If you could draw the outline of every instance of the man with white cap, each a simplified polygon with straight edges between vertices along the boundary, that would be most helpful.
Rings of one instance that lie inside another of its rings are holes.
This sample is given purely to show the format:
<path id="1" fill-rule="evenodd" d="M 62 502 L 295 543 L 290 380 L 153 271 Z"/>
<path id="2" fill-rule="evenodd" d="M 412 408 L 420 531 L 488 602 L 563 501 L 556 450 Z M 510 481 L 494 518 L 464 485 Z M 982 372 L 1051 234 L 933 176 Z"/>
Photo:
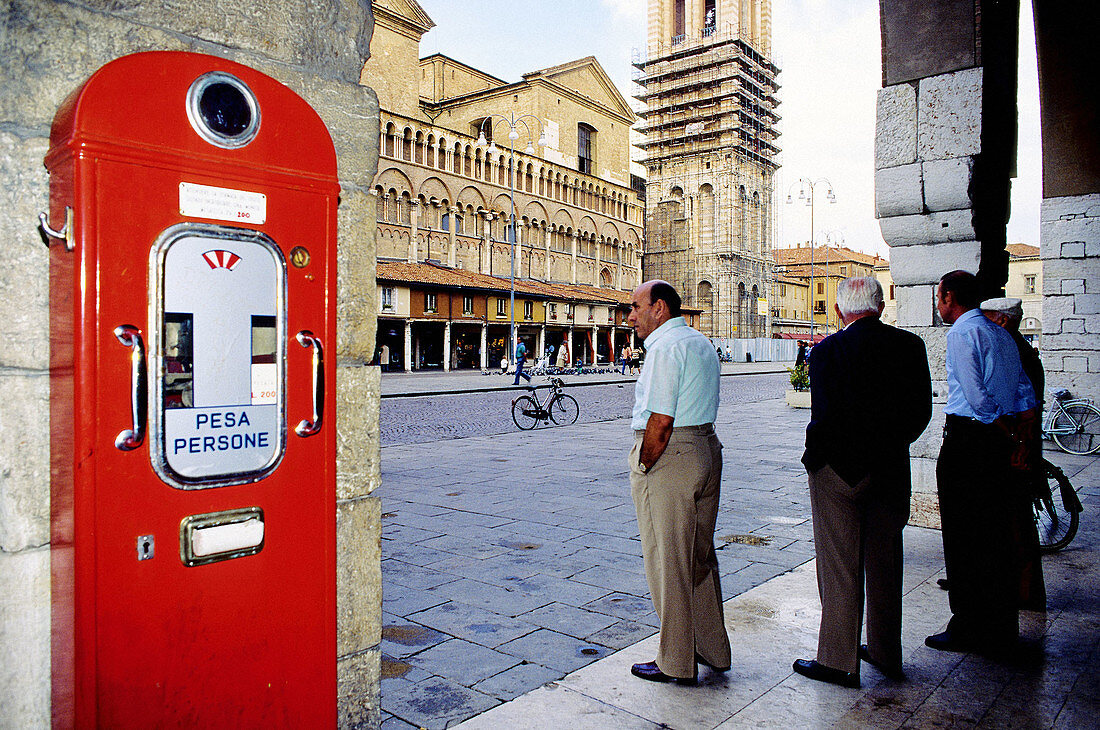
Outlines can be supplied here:
<path id="1" fill-rule="evenodd" d="M 1039 353 L 1019 332 L 1023 312 L 1021 299 L 1012 297 L 999 297 L 985 300 L 978 306 L 984 316 L 1010 333 L 1017 347 L 1023 369 L 1031 382 L 1039 405 L 1036 410 L 1021 414 L 1017 430 L 1029 443 L 1025 468 L 1015 472 L 1020 477 L 1017 492 L 1013 496 L 1016 500 L 1016 552 L 1020 577 L 1020 608 L 1032 610 L 1046 610 L 1046 596 L 1037 531 L 1031 505 L 1032 481 L 1046 478 L 1041 466 L 1042 455 L 1041 424 L 1042 405 L 1045 383 L 1045 376 Z"/>

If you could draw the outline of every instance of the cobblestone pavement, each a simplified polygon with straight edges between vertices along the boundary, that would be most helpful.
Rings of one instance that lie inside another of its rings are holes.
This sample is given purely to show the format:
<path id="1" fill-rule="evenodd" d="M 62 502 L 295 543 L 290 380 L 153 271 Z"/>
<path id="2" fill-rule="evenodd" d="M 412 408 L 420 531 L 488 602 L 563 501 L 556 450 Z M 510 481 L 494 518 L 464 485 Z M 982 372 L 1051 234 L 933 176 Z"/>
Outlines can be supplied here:
<path id="1" fill-rule="evenodd" d="M 522 391 L 506 390 L 449 395 L 443 394 L 415 397 L 387 397 L 381 401 L 381 444 L 385 446 L 399 444 L 427 443 L 442 440 L 513 432 L 518 430 L 511 417 L 512 400 Z M 633 402 L 633 383 L 623 383 L 566 385 L 566 391 L 577 399 L 580 407 L 579 423 L 589 423 L 629 417 Z M 726 404 L 749 403 L 781 397 L 790 384 L 785 374 L 727 376 L 722 378 L 721 401 Z M 540 397 L 545 397 L 545 391 L 540 391 Z M 550 427 L 544 424 L 539 429 Z"/>
<path id="2" fill-rule="evenodd" d="M 626 467 L 630 386 L 576 388 L 587 422 L 526 432 L 516 430 L 505 408 L 512 395 L 495 393 L 387 400 L 383 411 L 382 487 L 383 529 L 383 728 L 441 728 L 482 712 L 655 633 L 657 621 L 648 597 Z M 780 398 L 786 381 L 783 375 L 723 378 L 723 401 L 716 426 L 725 447 L 722 495 L 716 538 L 725 596 L 737 595 L 813 558 L 806 479 L 799 461 L 808 412 L 789 409 Z M 476 421 L 482 435 L 457 439 L 448 422 Z M 417 419 L 436 422 L 450 439 L 419 442 L 429 426 L 416 426 Z"/>

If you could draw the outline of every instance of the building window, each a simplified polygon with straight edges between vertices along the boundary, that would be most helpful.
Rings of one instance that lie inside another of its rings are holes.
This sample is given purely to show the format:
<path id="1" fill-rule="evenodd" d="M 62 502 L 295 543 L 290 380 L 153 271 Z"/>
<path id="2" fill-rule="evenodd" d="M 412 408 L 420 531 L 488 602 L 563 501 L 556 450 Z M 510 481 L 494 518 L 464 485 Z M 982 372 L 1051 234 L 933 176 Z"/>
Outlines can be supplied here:
<path id="1" fill-rule="evenodd" d="M 483 133 L 487 143 L 493 142 L 493 124 L 488 117 L 475 119 L 471 124 L 472 130 L 472 136 L 478 140 Z"/>
<path id="2" fill-rule="evenodd" d="M 674 0 L 673 21 L 673 45 L 682 42 L 685 31 L 685 0 Z"/>
<path id="3" fill-rule="evenodd" d="M 588 313 L 588 321 L 592 322 L 593 320 L 594 322 L 594 307 L 590 305 L 587 307 Z"/>
<path id="4" fill-rule="evenodd" d="M 434 293 L 425 293 L 425 312 L 437 312 L 437 295 Z"/>
<path id="5" fill-rule="evenodd" d="M 503 317 L 507 316 L 507 300 L 498 297 L 497 302 L 497 317 Z"/>
<path id="6" fill-rule="evenodd" d="M 889 298 L 892 302 L 895 298 L 895 285 L 891 284 L 890 286 L 889 293 Z"/>
<path id="7" fill-rule="evenodd" d="M 525 320 L 533 320 L 533 303 L 530 301 L 524 301 L 523 306 L 523 316 Z"/>
<path id="8" fill-rule="evenodd" d="M 1030 294 L 1036 293 L 1036 275 L 1027 275 L 1024 277 L 1025 289 L 1025 293 Z"/>
<path id="9" fill-rule="evenodd" d="M 463 295 L 463 313 L 466 315 L 473 315 L 473 297 L 469 295 Z"/>
<path id="10" fill-rule="evenodd" d="M 613 307 L 609 307 L 607 311 L 608 311 L 608 322 L 614 322 L 614 309 Z"/>
<path id="11" fill-rule="evenodd" d="M 820 294 L 824 294 L 824 283 L 818 281 L 817 286 L 817 294 L 822 295 Z"/>
<path id="12" fill-rule="evenodd" d="M 594 174 L 594 146 L 596 134 L 596 129 L 587 124 L 581 122 L 578 126 L 578 170 L 584 173 L 590 174 Z"/>
<path id="13" fill-rule="evenodd" d="M 786 296 L 786 285 L 784 284 L 780 284 L 779 286 L 779 290 L 780 296 Z"/>
<path id="14" fill-rule="evenodd" d="M 847 268 L 846 266 L 842 266 L 841 265 L 840 270 L 841 275 L 846 275 L 847 273 Z"/>
<path id="15" fill-rule="evenodd" d="M 824 314 L 826 310 L 825 307 L 825 302 L 822 300 L 818 300 L 814 302 L 814 310 L 815 314 Z"/>
<path id="16" fill-rule="evenodd" d="M 715 0 L 704 0 L 704 26 L 702 36 L 707 37 L 713 34 L 716 26 L 716 4 Z"/>
<path id="17" fill-rule="evenodd" d="M 556 304 L 554 303 L 550 303 L 546 306 L 548 306 L 548 314 L 550 319 L 556 319 L 557 315 Z"/>
<path id="18" fill-rule="evenodd" d="M 395 291 L 393 287 L 383 287 L 381 290 L 381 307 L 382 311 L 394 311 L 394 297 Z"/>

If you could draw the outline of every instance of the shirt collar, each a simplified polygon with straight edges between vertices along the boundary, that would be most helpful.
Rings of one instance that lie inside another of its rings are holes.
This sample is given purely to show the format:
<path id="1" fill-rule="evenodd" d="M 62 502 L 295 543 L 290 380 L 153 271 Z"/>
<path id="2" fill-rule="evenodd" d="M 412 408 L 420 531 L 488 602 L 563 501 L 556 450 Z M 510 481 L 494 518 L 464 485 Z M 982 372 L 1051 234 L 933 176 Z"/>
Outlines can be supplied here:
<path id="1" fill-rule="evenodd" d="M 980 309 L 974 308 L 959 316 L 959 317 L 952 326 L 974 319 L 976 317 L 984 317 Z"/>
<path id="2" fill-rule="evenodd" d="M 649 349 L 662 337 L 669 332 L 677 328 L 688 326 L 682 315 L 670 319 L 658 326 L 644 341 L 645 348 Z"/>

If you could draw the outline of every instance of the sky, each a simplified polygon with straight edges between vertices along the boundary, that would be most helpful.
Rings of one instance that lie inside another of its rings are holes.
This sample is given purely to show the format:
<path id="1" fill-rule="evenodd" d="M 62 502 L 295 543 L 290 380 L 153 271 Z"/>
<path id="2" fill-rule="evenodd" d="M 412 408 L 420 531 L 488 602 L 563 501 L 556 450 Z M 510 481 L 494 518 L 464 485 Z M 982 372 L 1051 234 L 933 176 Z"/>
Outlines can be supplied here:
<path id="1" fill-rule="evenodd" d="M 780 68 L 780 165 L 775 186 L 778 221 L 776 247 L 792 246 L 810 239 L 810 209 L 797 199 L 797 180 L 827 180 L 835 192 L 836 204 L 826 202 L 821 185 L 814 206 L 814 239 L 819 246 L 828 242 L 889 258 L 874 215 L 874 142 L 876 97 L 882 83 L 878 0 L 773 0 L 773 58 Z M 437 25 L 421 39 L 421 57 L 438 51 L 508 82 L 520 81 L 521 74 L 593 55 L 629 101 L 638 88 L 632 85 L 632 61 L 645 51 L 646 0 L 417 0 Z M 1019 174 L 1014 186 L 1008 241 L 1038 245 L 1039 204 L 1041 195 L 1037 79 L 1031 23 L 1021 23 L 1021 58 Z M 1022 17 L 1030 18 L 1030 2 L 1023 1 Z M 793 190 L 794 204 L 786 205 L 787 193 Z"/>

